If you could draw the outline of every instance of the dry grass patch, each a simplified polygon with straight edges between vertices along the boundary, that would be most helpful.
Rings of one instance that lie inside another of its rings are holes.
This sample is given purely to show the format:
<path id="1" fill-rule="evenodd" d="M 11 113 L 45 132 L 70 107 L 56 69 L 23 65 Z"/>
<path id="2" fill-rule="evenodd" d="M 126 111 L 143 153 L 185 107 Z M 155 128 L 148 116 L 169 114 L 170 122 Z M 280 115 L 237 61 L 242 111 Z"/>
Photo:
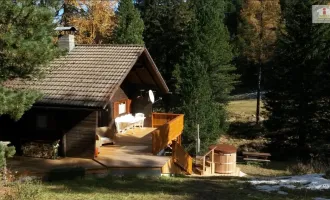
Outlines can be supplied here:
<path id="1" fill-rule="evenodd" d="M 239 164 L 236 166 L 240 167 L 241 171 L 247 174 L 248 176 L 253 177 L 267 177 L 282 176 L 293 175 L 287 170 L 289 165 L 287 162 L 283 162 L 271 161 L 270 163 L 266 164 L 258 163 L 260 164 L 255 163 Z"/>
<path id="2" fill-rule="evenodd" d="M 238 100 L 229 102 L 227 108 L 229 115 L 229 121 L 234 122 L 232 121 L 250 122 L 255 121 L 256 107 L 257 102 L 256 99 L 251 99 L 249 100 Z M 261 101 L 261 116 L 264 117 L 263 114 L 265 111 L 263 108 L 263 104 Z"/>

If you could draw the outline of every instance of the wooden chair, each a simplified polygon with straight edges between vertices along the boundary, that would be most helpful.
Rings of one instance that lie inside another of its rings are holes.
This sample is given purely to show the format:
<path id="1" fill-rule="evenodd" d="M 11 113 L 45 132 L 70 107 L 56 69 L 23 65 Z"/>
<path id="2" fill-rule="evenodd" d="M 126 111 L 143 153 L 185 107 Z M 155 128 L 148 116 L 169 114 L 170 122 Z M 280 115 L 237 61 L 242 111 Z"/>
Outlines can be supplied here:
<path id="1" fill-rule="evenodd" d="M 136 113 L 135 116 L 137 123 L 136 121 L 135 126 L 138 126 L 142 128 L 144 127 L 144 123 L 145 115 L 142 113 Z"/>

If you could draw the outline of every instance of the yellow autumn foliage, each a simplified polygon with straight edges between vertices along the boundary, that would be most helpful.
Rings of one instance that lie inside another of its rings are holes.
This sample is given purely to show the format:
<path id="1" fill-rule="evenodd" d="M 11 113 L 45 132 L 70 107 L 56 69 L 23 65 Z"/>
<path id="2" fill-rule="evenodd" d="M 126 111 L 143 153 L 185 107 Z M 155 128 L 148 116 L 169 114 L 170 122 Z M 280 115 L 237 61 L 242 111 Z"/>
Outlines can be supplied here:
<path id="1" fill-rule="evenodd" d="M 69 24 L 77 28 L 78 32 L 76 35 L 76 44 L 96 44 L 107 43 L 112 34 L 115 23 L 115 16 L 114 7 L 117 1 L 113 0 L 80 0 L 77 4 L 73 4 L 78 0 L 66 0 L 68 1 L 81 9 L 85 10 L 85 12 L 81 12 L 81 14 L 77 14 L 70 16 L 68 20 Z"/>
<path id="2" fill-rule="evenodd" d="M 240 14 L 242 19 L 244 19 L 248 26 L 246 26 L 240 31 L 243 36 L 242 37 L 247 41 L 248 47 L 244 53 L 248 58 L 250 60 L 260 64 L 267 62 L 272 55 L 275 47 L 275 43 L 277 39 L 276 32 L 279 26 L 280 22 L 280 16 L 281 9 L 279 0 L 245 0 Z"/>

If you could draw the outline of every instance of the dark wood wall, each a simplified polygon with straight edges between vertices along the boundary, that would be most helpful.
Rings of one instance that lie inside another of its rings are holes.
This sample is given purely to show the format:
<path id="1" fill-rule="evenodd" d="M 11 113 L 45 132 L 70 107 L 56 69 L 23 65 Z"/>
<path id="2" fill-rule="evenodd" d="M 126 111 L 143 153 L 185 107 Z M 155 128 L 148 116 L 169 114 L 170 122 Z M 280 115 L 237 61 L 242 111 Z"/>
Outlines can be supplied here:
<path id="1" fill-rule="evenodd" d="M 105 126 L 110 127 L 110 131 L 107 133 L 111 134 L 107 136 L 110 137 L 116 133 L 115 121 L 114 110 L 114 103 L 118 101 L 125 100 L 129 99 L 125 92 L 119 87 L 113 96 L 110 100 L 107 106 L 107 109 L 103 111 L 100 111 L 99 118 L 98 128 L 99 127 Z"/>
<path id="2" fill-rule="evenodd" d="M 111 101 L 112 103 L 120 100 L 126 99 L 130 98 L 128 96 L 123 89 L 119 87 L 111 99 Z"/>
<path id="3" fill-rule="evenodd" d="M 81 112 L 79 116 L 76 116 L 75 122 L 72 124 L 74 125 L 71 129 L 67 131 L 64 137 L 64 147 L 67 157 L 73 157 L 94 158 L 95 146 L 95 133 L 97 125 L 97 111 L 92 112 Z"/>
<path id="4" fill-rule="evenodd" d="M 84 157 L 93 158 L 94 154 L 95 136 L 97 121 L 97 112 L 88 110 L 80 110 L 68 108 L 69 109 L 51 109 L 46 107 L 38 108 L 33 108 L 26 112 L 20 120 L 16 122 L 5 116 L 0 117 L 0 140 L 9 140 L 16 146 L 16 150 L 19 155 L 21 152 L 21 145 L 26 142 L 35 141 L 51 141 L 60 140 L 60 156 Z M 43 128 L 38 128 L 37 123 L 37 116 L 46 116 L 47 120 L 47 127 Z"/>

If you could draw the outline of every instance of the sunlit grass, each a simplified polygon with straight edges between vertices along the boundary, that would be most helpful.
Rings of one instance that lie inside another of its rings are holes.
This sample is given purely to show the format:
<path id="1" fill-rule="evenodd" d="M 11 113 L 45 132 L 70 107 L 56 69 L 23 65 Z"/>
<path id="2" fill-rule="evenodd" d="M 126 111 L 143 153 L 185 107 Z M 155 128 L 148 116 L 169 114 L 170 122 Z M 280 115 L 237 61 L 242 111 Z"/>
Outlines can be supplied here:
<path id="1" fill-rule="evenodd" d="M 322 197 L 319 193 L 307 192 L 301 193 L 294 191 L 289 191 L 289 195 L 283 195 L 275 193 L 269 193 L 257 191 L 254 187 L 247 183 L 246 179 L 238 178 L 213 177 L 207 178 L 176 177 L 174 178 L 164 177 L 159 178 L 143 177 L 107 177 L 105 178 L 89 178 L 78 180 L 49 183 L 38 183 L 40 188 L 36 194 L 36 190 L 31 190 L 35 195 L 29 194 L 29 189 L 23 190 L 27 195 L 22 195 L 25 199 L 29 200 L 29 195 L 38 200 L 80 200 L 84 199 L 93 200 L 113 199 L 124 200 L 128 199 L 145 200 L 173 199 L 177 200 L 211 200 L 215 199 L 228 200 L 265 200 L 269 199 L 276 200 L 293 199 L 306 200 L 315 197 Z M 15 187 L 12 185 L 12 194 L 15 194 Z M 15 196 L 7 196 L 7 199 L 15 199 Z"/>

